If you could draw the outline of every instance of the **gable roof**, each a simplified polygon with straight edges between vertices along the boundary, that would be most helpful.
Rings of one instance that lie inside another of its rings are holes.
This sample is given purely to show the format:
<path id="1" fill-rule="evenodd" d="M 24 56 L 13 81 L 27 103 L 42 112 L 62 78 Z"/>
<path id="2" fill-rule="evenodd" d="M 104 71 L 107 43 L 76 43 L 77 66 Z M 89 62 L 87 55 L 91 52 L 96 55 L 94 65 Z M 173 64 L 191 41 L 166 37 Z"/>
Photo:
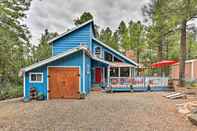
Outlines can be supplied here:
<path id="1" fill-rule="evenodd" d="M 73 32 L 74 31 L 75 31 L 91 23 L 92 23 L 92 26 L 94 26 L 94 22 L 93 19 L 92 19 L 88 21 L 70 30 L 61 34 L 56 37 L 55 37 L 47 42 L 50 44 L 55 41 Z M 94 27 L 92 28 L 93 30 L 94 35 L 95 35 L 95 31 Z"/>
<path id="2" fill-rule="evenodd" d="M 85 52 L 88 56 L 94 60 L 101 62 L 108 65 L 111 65 L 111 63 L 104 60 L 102 60 L 92 55 L 89 51 L 85 46 L 79 46 L 81 47 L 77 47 L 64 52 L 57 55 L 53 56 L 49 58 L 38 62 L 26 67 L 21 69 L 19 72 L 19 76 L 22 76 L 24 72 L 26 72 L 41 66 L 54 61 L 64 57 L 70 55 L 74 53 L 82 50 L 85 51 Z"/>
<path id="3" fill-rule="evenodd" d="M 75 48 L 74 48 L 59 54 L 51 57 L 47 59 L 40 61 L 31 65 L 21 69 L 19 73 L 19 76 L 22 76 L 23 72 L 26 72 L 41 66 L 54 61 L 69 55 L 79 51 L 82 50 L 84 50 L 90 57 L 91 55 L 86 47 L 82 46 L 79 47 Z"/>
<path id="4" fill-rule="evenodd" d="M 134 61 L 130 59 L 121 53 L 119 52 L 107 45 L 102 42 L 94 37 L 92 39 L 96 41 L 98 43 L 106 48 L 107 48 L 111 51 L 117 54 L 123 58 L 136 66 L 139 66 L 139 64 L 138 64 Z"/>

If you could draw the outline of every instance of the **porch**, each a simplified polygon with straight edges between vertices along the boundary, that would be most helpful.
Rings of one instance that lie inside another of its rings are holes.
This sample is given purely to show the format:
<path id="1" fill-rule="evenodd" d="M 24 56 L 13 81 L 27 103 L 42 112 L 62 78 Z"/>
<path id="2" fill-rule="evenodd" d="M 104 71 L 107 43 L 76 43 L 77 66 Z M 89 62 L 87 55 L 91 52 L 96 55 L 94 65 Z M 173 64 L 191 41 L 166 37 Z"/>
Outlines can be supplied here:
<path id="1" fill-rule="evenodd" d="M 92 85 L 95 87 L 99 88 L 103 88 L 104 90 L 115 91 L 162 91 L 169 90 L 168 86 L 168 82 L 169 78 L 167 77 L 163 77 L 141 76 L 137 76 L 137 67 L 130 64 L 119 62 L 111 62 L 103 61 L 106 63 L 101 63 L 97 61 L 93 63 L 92 70 Z"/>

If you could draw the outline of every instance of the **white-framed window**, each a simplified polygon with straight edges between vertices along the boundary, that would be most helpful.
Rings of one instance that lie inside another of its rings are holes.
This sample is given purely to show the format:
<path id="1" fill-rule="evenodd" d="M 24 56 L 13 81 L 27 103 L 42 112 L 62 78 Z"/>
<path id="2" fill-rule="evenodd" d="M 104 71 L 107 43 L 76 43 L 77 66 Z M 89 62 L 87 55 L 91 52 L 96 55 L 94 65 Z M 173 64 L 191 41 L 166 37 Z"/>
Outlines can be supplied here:
<path id="1" fill-rule="evenodd" d="M 95 56 L 99 57 L 100 59 L 102 56 L 101 49 L 102 48 L 98 46 L 98 47 L 95 48 Z"/>
<path id="2" fill-rule="evenodd" d="M 110 70 L 110 77 L 119 77 L 119 68 L 117 67 L 111 67 Z"/>
<path id="3" fill-rule="evenodd" d="M 29 75 L 29 79 L 30 83 L 42 83 L 43 81 L 43 73 L 41 72 L 30 72 Z"/>
<path id="4" fill-rule="evenodd" d="M 121 67 L 120 70 L 120 77 L 129 77 L 130 73 L 130 68 L 128 67 Z"/>

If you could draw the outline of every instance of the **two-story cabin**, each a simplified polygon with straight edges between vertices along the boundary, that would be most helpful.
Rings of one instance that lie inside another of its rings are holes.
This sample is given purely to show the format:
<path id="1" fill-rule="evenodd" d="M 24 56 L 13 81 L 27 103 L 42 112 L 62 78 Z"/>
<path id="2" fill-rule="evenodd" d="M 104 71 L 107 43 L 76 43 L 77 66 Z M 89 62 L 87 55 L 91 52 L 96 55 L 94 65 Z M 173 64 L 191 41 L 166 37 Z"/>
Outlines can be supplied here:
<path id="1" fill-rule="evenodd" d="M 52 48 L 52 56 L 47 59 L 21 69 L 20 74 L 23 75 L 24 87 L 24 98 L 30 98 L 30 90 L 33 88 L 42 93 L 46 96 L 46 99 L 61 98 L 78 98 L 81 93 L 88 94 L 94 84 L 101 85 L 109 86 L 110 82 L 110 78 L 118 78 L 125 77 L 123 78 L 131 77 L 136 75 L 136 69 L 138 64 L 133 61 L 117 51 L 100 41 L 95 37 L 94 25 L 93 20 L 91 20 L 71 30 L 56 37 L 49 41 Z"/>

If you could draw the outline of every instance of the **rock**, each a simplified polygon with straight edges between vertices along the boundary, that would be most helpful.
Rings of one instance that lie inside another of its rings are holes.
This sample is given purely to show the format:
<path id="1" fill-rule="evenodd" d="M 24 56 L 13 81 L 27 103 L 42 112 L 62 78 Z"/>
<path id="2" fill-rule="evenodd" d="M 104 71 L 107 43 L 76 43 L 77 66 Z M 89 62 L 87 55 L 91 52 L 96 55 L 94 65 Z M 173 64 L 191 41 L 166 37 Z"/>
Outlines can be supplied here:
<path id="1" fill-rule="evenodd" d="M 195 125 L 197 125 L 197 114 L 193 114 L 192 112 L 192 114 L 188 116 L 188 119 Z"/>

